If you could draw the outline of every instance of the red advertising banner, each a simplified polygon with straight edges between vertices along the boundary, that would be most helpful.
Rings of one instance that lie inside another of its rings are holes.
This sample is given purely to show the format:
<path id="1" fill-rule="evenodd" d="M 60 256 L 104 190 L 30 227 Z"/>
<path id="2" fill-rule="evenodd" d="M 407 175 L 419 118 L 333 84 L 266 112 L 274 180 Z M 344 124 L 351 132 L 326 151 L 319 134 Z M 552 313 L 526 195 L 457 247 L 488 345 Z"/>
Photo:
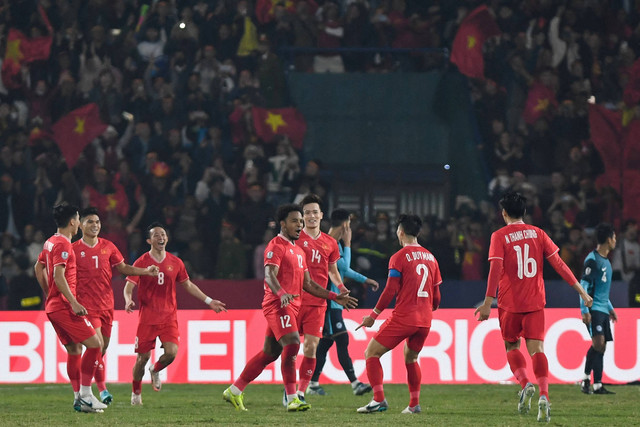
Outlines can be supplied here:
<path id="1" fill-rule="evenodd" d="M 235 310 L 219 314 L 204 310 L 179 310 L 178 317 L 181 339 L 178 355 L 173 364 L 161 372 L 163 381 L 173 383 L 229 383 L 239 376 L 247 360 L 262 348 L 266 323 L 260 310 Z M 431 331 L 420 356 L 423 383 L 494 383 L 514 380 L 507 364 L 503 343 L 500 336 L 496 309 L 488 321 L 480 323 L 473 318 L 473 309 L 443 309 L 436 312 Z M 42 383 L 67 382 L 65 352 L 44 312 L 0 312 L 0 383 Z M 550 383 L 572 383 L 581 379 L 586 352 L 590 345 L 590 339 L 577 309 L 546 309 L 545 352 L 549 361 Z M 640 309 L 617 309 L 619 321 L 613 324 L 614 342 L 608 345 L 604 361 L 604 382 L 623 383 L 640 380 Z M 106 357 L 107 382 L 129 382 L 135 358 L 134 347 L 137 315 L 116 310 L 111 341 Z M 366 381 L 364 351 L 368 342 L 390 311 L 385 311 L 372 329 L 354 331 L 360 320 L 369 310 L 344 311 L 345 322 L 350 334 L 350 352 L 358 379 Z M 403 383 L 407 380 L 401 345 L 381 359 L 386 383 Z M 343 383 L 347 380 L 332 347 L 323 374 L 322 383 Z M 280 364 L 276 360 L 255 382 L 281 383 Z M 162 349 L 152 352 L 152 361 L 162 354 Z M 529 362 L 529 376 L 534 378 Z"/>

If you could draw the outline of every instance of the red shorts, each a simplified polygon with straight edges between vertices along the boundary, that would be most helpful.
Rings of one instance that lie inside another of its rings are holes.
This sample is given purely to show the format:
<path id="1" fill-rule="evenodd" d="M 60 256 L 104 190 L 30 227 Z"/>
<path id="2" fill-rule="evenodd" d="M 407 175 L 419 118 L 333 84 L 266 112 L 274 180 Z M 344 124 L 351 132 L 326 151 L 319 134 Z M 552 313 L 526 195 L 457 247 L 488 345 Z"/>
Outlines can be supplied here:
<path id="1" fill-rule="evenodd" d="M 297 322 L 298 320 L 299 331 L 300 335 L 310 335 L 318 337 L 322 337 L 322 332 L 325 320 L 326 305 L 319 306 L 302 305 L 299 312 Z"/>
<path id="2" fill-rule="evenodd" d="M 111 337 L 113 318 L 114 312 L 112 308 L 111 310 L 89 311 L 87 317 L 95 329 L 100 328 L 102 336 L 107 337 Z"/>
<path id="3" fill-rule="evenodd" d="M 63 345 L 67 345 L 73 343 L 80 343 L 86 340 L 96 334 L 95 330 L 87 317 L 76 315 L 70 308 L 67 310 L 61 310 L 49 313 L 47 315 L 60 340 Z"/>
<path id="4" fill-rule="evenodd" d="M 139 324 L 137 330 L 135 341 L 135 352 L 142 354 L 150 352 L 155 346 L 157 337 L 160 338 L 161 343 L 170 342 L 179 345 L 179 333 L 177 320 L 172 322 L 163 324 Z"/>
<path id="5" fill-rule="evenodd" d="M 283 308 L 270 306 L 268 307 L 263 307 L 263 313 L 268 325 L 266 333 L 266 336 L 273 337 L 278 341 L 285 335 L 299 330 L 297 321 L 298 311 L 299 308 L 289 305 Z"/>
<path id="6" fill-rule="evenodd" d="M 517 342 L 522 336 L 526 339 L 543 340 L 544 338 L 545 323 L 544 310 L 543 309 L 536 311 L 524 313 L 513 313 L 498 308 L 499 318 L 499 322 L 503 340 L 507 342 Z"/>
<path id="7" fill-rule="evenodd" d="M 393 318 L 389 318 L 382 326 L 374 338 L 382 345 L 389 349 L 393 349 L 401 342 L 406 339 L 408 348 L 416 352 L 420 352 L 429 333 L 430 329 L 429 327 L 425 327 L 405 325 L 393 320 Z"/>

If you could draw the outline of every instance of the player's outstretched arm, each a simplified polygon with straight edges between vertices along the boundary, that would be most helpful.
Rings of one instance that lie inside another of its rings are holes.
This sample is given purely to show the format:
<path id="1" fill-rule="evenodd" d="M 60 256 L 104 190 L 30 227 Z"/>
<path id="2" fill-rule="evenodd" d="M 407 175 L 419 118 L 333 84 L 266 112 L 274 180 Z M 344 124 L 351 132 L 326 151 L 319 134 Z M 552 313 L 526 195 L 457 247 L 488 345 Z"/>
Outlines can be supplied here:
<path id="1" fill-rule="evenodd" d="M 188 279 L 180 283 L 190 295 L 191 295 L 203 302 L 217 313 L 222 311 L 226 311 L 226 305 L 220 301 L 214 300 L 202 292 L 200 288 Z"/>
<path id="2" fill-rule="evenodd" d="M 586 307 L 591 307 L 593 302 L 592 298 L 585 290 L 577 280 L 574 275 L 564 261 L 560 257 L 558 251 L 548 258 L 549 262 L 554 269 L 567 283 L 571 285 L 574 290 L 576 290 L 582 299 Z"/>
<path id="3" fill-rule="evenodd" d="M 136 285 L 135 282 L 127 281 L 124 288 L 123 293 L 125 301 L 125 309 L 127 313 L 132 313 L 136 304 L 133 300 L 133 290 Z"/>
<path id="4" fill-rule="evenodd" d="M 303 289 L 309 293 L 320 298 L 334 301 L 348 309 L 357 307 L 358 300 L 356 298 L 349 296 L 348 291 L 337 294 L 322 287 L 312 280 L 308 271 L 305 271 L 304 276 Z"/>
<path id="5" fill-rule="evenodd" d="M 288 294 L 281 286 L 277 278 L 277 275 L 279 271 L 279 266 L 271 264 L 267 264 L 265 267 L 265 282 L 273 293 L 280 298 L 281 303 L 281 307 L 286 307 L 292 302 L 295 297 L 299 297 L 299 294 Z"/>
<path id="6" fill-rule="evenodd" d="M 116 269 L 122 274 L 128 276 L 150 276 L 157 277 L 159 273 L 159 267 L 155 265 L 152 265 L 145 268 L 134 267 L 134 266 L 121 262 L 120 264 L 116 265 Z"/>
<path id="7" fill-rule="evenodd" d="M 363 321 L 361 323 L 356 329 L 357 330 L 363 327 L 370 327 L 374 325 L 375 320 L 388 305 L 396 294 L 399 288 L 401 275 L 397 270 L 391 270 L 385 288 L 380 296 L 376 305 L 370 314 L 363 317 Z"/>

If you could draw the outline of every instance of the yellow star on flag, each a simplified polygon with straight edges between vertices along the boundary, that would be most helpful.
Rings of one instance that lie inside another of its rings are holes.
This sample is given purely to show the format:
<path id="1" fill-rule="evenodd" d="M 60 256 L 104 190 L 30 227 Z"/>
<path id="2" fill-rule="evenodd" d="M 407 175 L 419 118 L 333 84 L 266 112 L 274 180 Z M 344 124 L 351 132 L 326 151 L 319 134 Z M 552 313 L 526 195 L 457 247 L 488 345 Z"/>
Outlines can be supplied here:
<path id="1" fill-rule="evenodd" d="M 542 99 L 538 99 L 537 101 L 537 105 L 534 107 L 534 111 L 546 111 L 549 105 L 549 100 L 546 98 Z"/>
<path id="2" fill-rule="evenodd" d="M 470 34 L 467 38 L 467 47 L 468 49 L 472 49 L 476 46 L 477 40 L 475 36 L 471 35 Z"/>
<path id="3" fill-rule="evenodd" d="M 283 119 L 281 114 L 274 114 L 270 112 L 267 112 L 268 116 L 266 120 L 265 121 L 266 124 L 270 125 L 271 128 L 273 133 L 277 132 L 278 127 L 285 126 L 286 126 L 286 122 Z"/>
<path id="4" fill-rule="evenodd" d="M 21 41 L 22 40 L 18 39 L 8 41 L 7 46 L 5 58 L 6 61 L 11 60 L 18 65 L 24 57 L 24 56 L 20 48 Z"/>
<path id="5" fill-rule="evenodd" d="M 108 194 L 107 197 L 107 206 L 106 210 L 108 211 L 112 211 L 116 209 L 117 205 L 117 200 L 113 194 Z"/>
<path id="6" fill-rule="evenodd" d="M 85 126 L 86 118 L 77 117 L 75 118 L 76 122 L 76 126 L 74 130 L 74 132 L 80 134 L 84 134 L 85 132 Z"/>

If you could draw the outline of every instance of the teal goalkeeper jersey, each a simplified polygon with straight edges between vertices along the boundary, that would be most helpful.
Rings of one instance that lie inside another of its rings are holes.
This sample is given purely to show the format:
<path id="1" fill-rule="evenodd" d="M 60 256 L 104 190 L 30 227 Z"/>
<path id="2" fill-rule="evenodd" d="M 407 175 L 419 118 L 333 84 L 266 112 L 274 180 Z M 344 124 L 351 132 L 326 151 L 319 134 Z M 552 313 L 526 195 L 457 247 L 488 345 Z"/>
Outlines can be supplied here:
<path id="1" fill-rule="evenodd" d="M 351 247 L 344 247 L 339 241 L 338 243 L 340 258 L 337 262 L 337 268 L 342 279 L 348 278 L 360 283 L 364 283 L 367 277 L 355 271 L 350 268 L 351 256 Z M 329 309 L 343 309 L 343 306 L 333 301 L 329 301 Z M 339 293 L 339 289 L 329 280 L 330 286 L 330 290 Z"/>
<path id="2" fill-rule="evenodd" d="M 612 267 L 610 261 L 606 258 L 601 256 L 595 249 L 585 257 L 583 275 L 581 281 L 582 286 L 593 299 L 593 304 L 591 310 L 593 310 L 609 314 L 613 307 L 609 299 L 611 285 L 612 271 Z M 586 313 L 589 311 L 581 298 L 580 303 L 581 313 Z"/>

